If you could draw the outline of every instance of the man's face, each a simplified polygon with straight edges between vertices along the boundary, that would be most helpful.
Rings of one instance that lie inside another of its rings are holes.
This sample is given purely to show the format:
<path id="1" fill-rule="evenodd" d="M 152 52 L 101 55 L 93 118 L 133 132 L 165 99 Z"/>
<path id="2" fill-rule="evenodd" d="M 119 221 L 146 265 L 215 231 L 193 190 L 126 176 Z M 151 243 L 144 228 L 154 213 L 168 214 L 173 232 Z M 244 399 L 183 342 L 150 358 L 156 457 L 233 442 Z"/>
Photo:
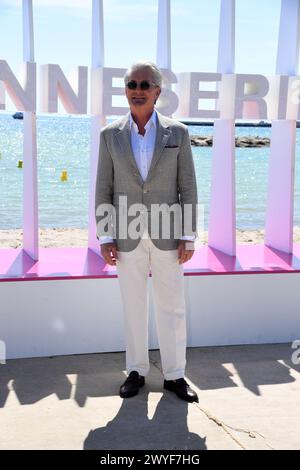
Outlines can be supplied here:
<path id="1" fill-rule="evenodd" d="M 128 78 L 127 83 L 133 80 L 138 83 L 138 87 L 134 90 L 130 89 L 126 86 L 125 90 L 127 99 L 131 110 L 134 111 L 139 111 L 142 109 L 150 112 L 153 108 L 155 103 L 159 96 L 161 92 L 160 87 L 153 85 L 153 81 L 154 82 L 151 70 L 147 69 L 137 71 L 133 72 Z M 144 81 L 150 82 L 150 88 L 147 90 L 141 90 L 139 84 Z"/>

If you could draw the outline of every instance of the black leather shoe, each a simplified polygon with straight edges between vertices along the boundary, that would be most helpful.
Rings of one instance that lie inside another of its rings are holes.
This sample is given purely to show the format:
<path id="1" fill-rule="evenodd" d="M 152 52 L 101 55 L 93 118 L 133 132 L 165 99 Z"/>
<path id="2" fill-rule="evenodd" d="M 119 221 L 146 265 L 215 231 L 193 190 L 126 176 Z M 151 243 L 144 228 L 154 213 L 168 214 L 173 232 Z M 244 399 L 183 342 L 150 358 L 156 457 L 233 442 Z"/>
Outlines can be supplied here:
<path id="1" fill-rule="evenodd" d="M 179 398 L 188 402 L 197 402 L 197 404 L 199 400 L 197 395 L 195 391 L 191 389 L 189 385 L 185 380 L 184 378 L 179 378 L 181 379 L 173 380 L 164 380 L 164 387 L 166 390 L 173 391 Z"/>
<path id="2" fill-rule="evenodd" d="M 127 378 L 124 383 L 120 388 L 120 392 L 119 393 L 121 398 L 128 398 L 134 396 L 138 394 L 139 390 L 145 383 L 145 377 L 138 375 L 140 374 L 136 371 L 132 371 Z"/>

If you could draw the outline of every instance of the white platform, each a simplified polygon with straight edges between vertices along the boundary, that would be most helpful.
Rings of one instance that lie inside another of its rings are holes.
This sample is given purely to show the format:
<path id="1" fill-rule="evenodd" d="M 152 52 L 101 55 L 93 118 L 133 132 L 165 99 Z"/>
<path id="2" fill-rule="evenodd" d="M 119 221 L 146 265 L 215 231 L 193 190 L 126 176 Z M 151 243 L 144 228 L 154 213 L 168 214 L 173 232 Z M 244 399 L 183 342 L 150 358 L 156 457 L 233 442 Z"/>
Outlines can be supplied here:
<path id="1" fill-rule="evenodd" d="M 0 283 L 1 310 L 0 319 L 0 340 L 5 341 L 7 358 L 32 357 L 82 353 L 118 351 L 124 350 L 122 306 L 117 278 L 53 280 L 49 281 L 4 282 Z M 229 345 L 259 343 L 289 342 L 300 338 L 300 298 L 299 294 L 300 272 L 294 273 L 250 274 L 185 276 L 187 312 L 188 346 Z M 157 348 L 155 329 L 151 313 L 149 337 L 149 348 Z M 154 309 L 151 302 L 150 313 Z"/>

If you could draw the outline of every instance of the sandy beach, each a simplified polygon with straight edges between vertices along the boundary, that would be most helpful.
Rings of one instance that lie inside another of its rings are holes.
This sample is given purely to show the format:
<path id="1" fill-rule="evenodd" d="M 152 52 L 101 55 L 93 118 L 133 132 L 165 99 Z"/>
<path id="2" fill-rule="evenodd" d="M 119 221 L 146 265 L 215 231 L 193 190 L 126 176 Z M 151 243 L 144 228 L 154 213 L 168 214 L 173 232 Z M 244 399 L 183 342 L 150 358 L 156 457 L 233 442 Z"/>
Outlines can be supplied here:
<path id="1" fill-rule="evenodd" d="M 40 237 L 39 241 L 41 247 L 83 247 L 87 246 L 88 237 L 88 233 L 86 229 L 70 228 L 40 228 Z M 0 230 L 0 248 L 18 248 L 22 246 L 22 236 L 23 232 L 22 229 L 17 229 L 13 230 Z M 264 230 L 237 230 L 237 244 L 253 244 L 262 243 L 264 239 Z M 294 242 L 300 242 L 300 227 L 294 227 Z M 200 241 L 205 244 L 207 243 L 207 232 L 203 232 L 203 235 Z"/>

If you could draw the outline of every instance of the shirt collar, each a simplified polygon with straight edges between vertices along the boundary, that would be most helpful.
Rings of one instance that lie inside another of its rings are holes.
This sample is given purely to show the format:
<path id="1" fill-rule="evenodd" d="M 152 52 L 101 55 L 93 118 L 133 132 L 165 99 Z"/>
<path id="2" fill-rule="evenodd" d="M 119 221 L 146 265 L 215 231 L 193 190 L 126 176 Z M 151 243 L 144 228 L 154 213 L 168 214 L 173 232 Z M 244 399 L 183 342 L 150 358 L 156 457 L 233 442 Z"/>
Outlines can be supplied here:
<path id="1" fill-rule="evenodd" d="M 145 126 L 146 133 L 149 130 L 152 125 L 156 128 L 156 125 L 157 115 L 155 108 L 151 116 Z M 138 132 L 138 127 L 132 117 L 132 115 L 130 112 L 130 129 L 132 129 L 132 127 L 137 134 Z"/>

